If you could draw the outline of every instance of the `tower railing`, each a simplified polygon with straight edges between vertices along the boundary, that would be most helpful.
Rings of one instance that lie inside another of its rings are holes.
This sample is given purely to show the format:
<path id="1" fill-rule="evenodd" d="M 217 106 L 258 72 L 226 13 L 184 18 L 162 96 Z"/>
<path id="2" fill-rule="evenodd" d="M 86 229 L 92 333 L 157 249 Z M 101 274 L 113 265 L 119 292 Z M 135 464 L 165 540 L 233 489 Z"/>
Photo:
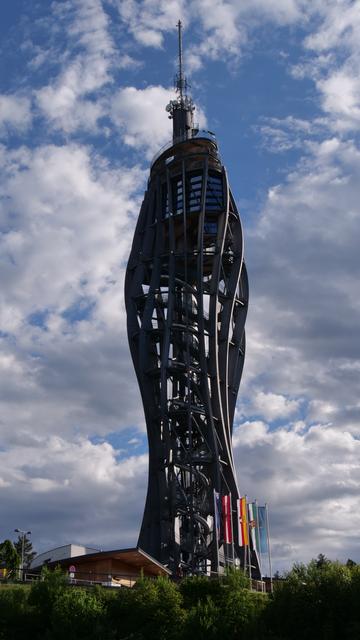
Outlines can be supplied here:
<path id="1" fill-rule="evenodd" d="M 209 140 L 217 145 L 216 135 L 210 131 L 202 129 L 194 130 L 195 133 L 189 138 L 184 135 L 180 136 L 173 140 L 173 139 L 164 144 L 154 156 L 151 160 L 151 168 L 161 155 L 168 150 L 179 143 L 184 142 L 188 142 L 194 139 L 204 139 Z"/>

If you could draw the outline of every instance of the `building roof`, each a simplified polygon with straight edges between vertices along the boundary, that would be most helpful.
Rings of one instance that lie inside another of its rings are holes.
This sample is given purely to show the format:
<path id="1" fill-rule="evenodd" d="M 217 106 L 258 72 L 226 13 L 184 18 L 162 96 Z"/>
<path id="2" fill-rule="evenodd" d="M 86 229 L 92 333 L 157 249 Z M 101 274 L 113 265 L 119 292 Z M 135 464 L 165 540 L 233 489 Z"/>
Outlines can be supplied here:
<path id="1" fill-rule="evenodd" d="M 138 547 L 135 548 L 110 550 L 109 550 L 66 558 L 47 563 L 47 566 L 54 567 L 58 565 L 63 566 L 70 563 L 71 565 L 75 564 L 79 565 L 106 558 L 110 558 L 120 560 L 129 565 L 138 569 L 139 575 L 142 569 L 148 573 L 155 575 L 171 575 L 171 571 L 155 559 Z"/>
<path id="2" fill-rule="evenodd" d="M 84 555 L 86 554 L 100 551 L 100 548 L 88 547 L 80 544 L 71 543 L 64 545 L 48 550 L 39 554 L 35 556 L 31 563 L 31 568 L 34 569 L 39 567 L 46 563 L 46 564 L 57 561 L 74 556 Z"/>

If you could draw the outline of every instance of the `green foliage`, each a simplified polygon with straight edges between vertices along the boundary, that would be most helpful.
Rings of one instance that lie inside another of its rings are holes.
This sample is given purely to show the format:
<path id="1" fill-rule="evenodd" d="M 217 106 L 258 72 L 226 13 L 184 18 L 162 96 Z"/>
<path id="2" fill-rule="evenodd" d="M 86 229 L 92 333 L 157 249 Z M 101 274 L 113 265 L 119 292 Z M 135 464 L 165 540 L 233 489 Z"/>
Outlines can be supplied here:
<path id="1" fill-rule="evenodd" d="M 120 590 L 116 599 L 111 602 L 109 608 L 112 625 L 116 632 L 115 637 L 121 639 L 130 638 L 138 640 L 176 640 L 180 638 L 184 619 L 184 612 L 182 606 L 182 597 L 176 585 L 165 577 L 154 580 L 143 578 L 138 581 L 132 590 Z"/>
<path id="2" fill-rule="evenodd" d="M 213 599 L 208 595 L 207 597 L 198 599 L 193 606 L 188 611 L 184 626 L 183 635 L 184 640 L 190 639 L 203 640 L 215 640 L 219 637 L 219 610 L 217 605 Z"/>
<path id="3" fill-rule="evenodd" d="M 0 563 L 5 563 L 9 578 L 10 577 L 15 577 L 17 569 L 20 565 L 20 557 L 17 552 L 12 542 L 8 539 L 1 543 L 0 544 Z"/>
<path id="4" fill-rule="evenodd" d="M 51 637 L 55 640 L 61 640 L 66 637 L 69 640 L 96 640 L 101 637 L 104 624 L 104 604 L 97 596 L 97 594 L 87 590 L 69 587 L 61 592 L 56 599 L 53 605 L 52 618 L 51 622 L 52 630 Z"/>
<path id="5" fill-rule="evenodd" d="M 20 638 L 25 628 L 29 628 L 28 621 L 28 590 L 12 585 L 8 587 L 0 589 L 0 638 L 6 640 L 13 640 Z"/>
<path id="6" fill-rule="evenodd" d="M 33 549 L 33 546 L 31 541 L 25 534 L 24 539 L 24 568 L 29 568 L 30 564 L 37 554 Z M 19 535 L 17 541 L 14 542 L 14 546 L 17 552 L 20 560 L 22 556 L 22 546 L 23 542 L 22 539 L 22 535 Z"/>
<path id="7" fill-rule="evenodd" d="M 282 639 L 307 640 L 311 638 L 317 638 L 325 640 L 345 639 L 352 640 L 360 636 L 353 633 L 356 629 L 358 634 L 360 619 L 358 605 L 360 595 L 357 585 L 356 567 L 351 569 L 337 562 L 332 562 L 323 556 L 319 556 L 307 565 L 297 564 L 287 575 L 285 580 L 277 586 L 266 613 L 268 626 L 273 629 L 276 638 Z"/>
<path id="8" fill-rule="evenodd" d="M 241 572 L 231 572 L 219 579 L 210 580 L 204 577 L 190 577 L 177 584 L 165 578 L 154 580 L 141 578 L 132 589 L 107 590 L 101 587 L 87 588 L 69 585 L 66 576 L 58 569 L 53 572 L 45 570 L 40 581 L 29 587 L 9 585 L 0 588 L 0 640 L 86 640 L 198 640 L 324 640 L 355 640 L 360 637 L 360 567 L 354 563 L 343 565 L 321 556 L 306 565 L 298 564 L 278 582 L 272 596 L 251 592 L 248 588 L 248 581 Z"/>
<path id="9" fill-rule="evenodd" d="M 189 578 L 183 581 L 180 586 L 187 612 L 184 633 L 184 638 L 191 638 L 195 635 L 199 640 L 223 638 L 241 640 L 240 638 L 255 639 L 261 626 L 261 613 L 266 604 L 266 597 L 249 591 L 249 580 L 241 571 L 229 571 L 222 579 L 210 580 L 204 577 Z"/>
<path id="10" fill-rule="evenodd" d="M 346 566 L 350 569 L 351 569 L 356 566 L 357 563 L 351 559 L 349 558 L 346 563 Z"/>
<path id="11" fill-rule="evenodd" d="M 49 623 L 52 619 L 53 609 L 57 599 L 61 596 L 67 586 L 67 579 L 65 575 L 58 566 L 54 571 L 50 571 L 48 568 L 44 568 L 42 572 L 41 579 L 32 586 L 29 598 L 29 603 L 35 608 L 45 625 Z"/>
<path id="12" fill-rule="evenodd" d="M 180 582 L 179 587 L 180 592 L 183 598 L 184 606 L 187 610 L 189 609 L 197 603 L 207 601 L 211 599 L 216 601 L 220 597 L 221 587 L 221 582 L 217 579 L 210 580 L 204 576 L 196 576 L 192 577 L 186 578 Z"/>

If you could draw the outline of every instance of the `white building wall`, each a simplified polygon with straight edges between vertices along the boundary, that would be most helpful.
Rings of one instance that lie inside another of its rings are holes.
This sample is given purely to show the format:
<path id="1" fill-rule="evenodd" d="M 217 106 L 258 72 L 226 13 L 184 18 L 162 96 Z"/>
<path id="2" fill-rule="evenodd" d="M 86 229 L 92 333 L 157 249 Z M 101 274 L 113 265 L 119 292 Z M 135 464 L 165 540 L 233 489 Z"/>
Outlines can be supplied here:
<path id="1" fill-rule="evenodd" d="M 69 544 L 48 551 L 43 553 L 36 556 L 32 562 L 30 568 L 33 569 L 41 567 L 41 566 L 50 562 L 59 561 L 64 559 L 78 556 L 85 555 L 99 551 L 99 549 L 91 548 L 80 545 L 74 544 Z"/>

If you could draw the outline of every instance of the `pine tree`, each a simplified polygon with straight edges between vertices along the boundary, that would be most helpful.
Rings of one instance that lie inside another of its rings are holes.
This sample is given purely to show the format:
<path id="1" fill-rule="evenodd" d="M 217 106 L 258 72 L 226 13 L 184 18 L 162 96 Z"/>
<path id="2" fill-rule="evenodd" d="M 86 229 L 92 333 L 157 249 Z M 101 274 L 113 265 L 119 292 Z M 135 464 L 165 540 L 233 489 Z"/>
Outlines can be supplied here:
<path id="1" fill-rule="evenodd" d="M 7 576 L 10 577 L 14 576 L 16 571 L 20 564 L 20 557 L 15 548 L 15 545 L 9 540 L 4 540 L 0 545 L 0 564 L 4 563 L 7 570 Z"/>
<path id="2" fill-rule="evenodd" d="M 33 550 L 33 546 L 31 541 L 25 534 L 24 541 L 24 569 L 28 569 L 32 561 L 35 557 L 38 554 Z M 19 535 L 17 541 L 13 544 L 20 558 L 22 557 L 22 537 L 23 536 Z"/>

